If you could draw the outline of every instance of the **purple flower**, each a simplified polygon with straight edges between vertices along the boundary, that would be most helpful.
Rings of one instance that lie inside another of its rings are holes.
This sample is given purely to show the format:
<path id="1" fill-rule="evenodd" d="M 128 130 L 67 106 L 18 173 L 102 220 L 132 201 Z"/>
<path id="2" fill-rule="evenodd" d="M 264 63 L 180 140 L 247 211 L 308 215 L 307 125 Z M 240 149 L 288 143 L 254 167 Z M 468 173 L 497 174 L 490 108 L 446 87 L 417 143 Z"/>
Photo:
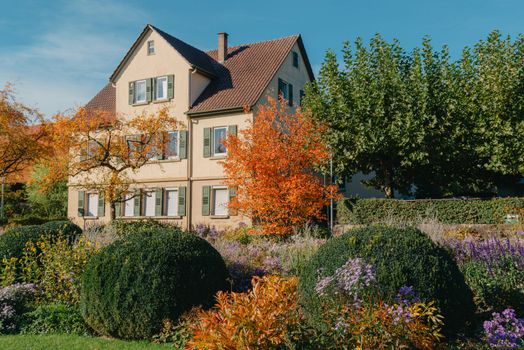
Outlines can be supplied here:
<path id="1" fill-rule="evenodd" d="M 514 310 L 509 308 L 500 313 L 493 313 L 493 319 L 489 321 L 485 321 L 483 325 L 486 337 L 488 342 L 493 348 L 504 349 L 521 349 L 524 345 L 524 319 L 518 319 Z"/>
<path id="2" fill-rule="evenodd" d="M 420 300 L 420 298 L 415 294 L 413 286 L 404 286 L 399 289 L 399 290 L 395 299 L 396 302 L 400 304 L 409 304 L 413 303 L 421 301 Z"/>

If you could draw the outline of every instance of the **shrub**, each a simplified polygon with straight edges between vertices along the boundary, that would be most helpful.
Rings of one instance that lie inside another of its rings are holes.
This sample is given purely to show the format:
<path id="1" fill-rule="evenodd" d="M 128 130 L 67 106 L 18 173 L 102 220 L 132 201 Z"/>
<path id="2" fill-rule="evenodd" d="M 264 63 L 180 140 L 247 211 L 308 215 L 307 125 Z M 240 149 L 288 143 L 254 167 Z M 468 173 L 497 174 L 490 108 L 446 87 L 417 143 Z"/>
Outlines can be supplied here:
<path id="1" fill-rule="evenodd" d="M 91 259 L 83 276 L 80 307 L 87 324 L 100 334 L 129 339 L 149 338 L 160 331 L 163 319 L 169 319 L 175 322 L 181 314 L 196 305 L 210 306 L 216 291 L 226 288 L 227 273 L 224 262 L 218 252 L 206 241 L 196 236 L 173 229 L 162 229 L 144 233 L 131 234 L 104 248 Z"/>
<path id="2" fill-rule="evenodd" d="M 25 216 L 16 216 L 8 219 L 10 225 L 15 226 L 39 225 L 46 223 L 48 219 L 37 216 L 29 215 Z"/>
<path id="3" fill-rule="evenodd" d="M 78 309 L 73 306 L 60 303 L 39 305 L 34 311 L 29 312 L 24 315 L 24 324 L 21 329 L 21 333 L 28 334 L 51 334 L 55 333 L 62 334 L 69 334 L 88 335 L 89 333 L 86 325 Z"/>
<path id="4" fill-rule="evenodd" d="M 469 199 L 407 200 L 383 199 L 372 198 L 368 199 L 345 199 L 337 204 L 337 222 L 345 224 L 369 224 L 382 222 L 386 219 L 393 217 L 402 221 L 410 222 L 432 216 L 436 217 L 440 222 L 450 224 L 497 224 L 504 223 L 506 214 L 515 212 L 524 207 L 524 198 Z"/>
<path id="5" fill-rule="evenodd" d="M 346 234 L 328 241 L 306 265 L 300 277 L 300 287 L 301 299 L 313 319 L 318 319 L 320 299 L 315 291 L 319 269 L 324 276 L 332 275 L 351 258 L 360 258 L 374 267 L 377 281 L 380 286 L 380 291 L 386 300 L 394 297 L 401 286 L 412 286 L 423 300 L 435 300 L 445 319 L 447 331 L 453 331 L 462 328 L 468 320 L 472 320 L 474 309 L 471 292 L 451 255 L 443 248 L 438 246 L 422 233 L 415 229 L 402 229 L 383 227 L 368 227 L 348 231 Z"/>
<path id="6" fill-rule="evenodd" d="M 106 229 L 113 231 L 116 236 L 120 237 L 124 237 L 131 234 L 142 233 L 146 233 L 150 232 L 154 230 L 163 229 L 170 229 L 175 227 L 173 225 L 169 224 L 162 223 L 156 220 L 151 219 L 135 220 L 116 219 L 110 222 L 110 223 Z"/>
<path id="7" fill-rule="evenodd" d="M 479 311 L 501 311 L 512 306 L 519 313 L 524 313 L 524 240 L 508 239 L 503 240 L 495 238 L 485 240 L 466 239 L 464 240 L 450 239 L 444 242 L 453 251 L 458 264 L 465 277 L 466 282 L 472 290 Z"/>
<path id="8" fill-rule="evenodd" d="M 51 221 L 41 225 L 42 235 L 46 236 L 55 237 L 62 237 L 67 239 L 71 243 L 80 235 L 82 234 L 82 230 L 78 225 L 74 224 L 69 221 Z"/>
<path id="9" fill-rule="evenodd" d="M 288 332 L 289 328 L 300 323 L 301 319 L 298 309 L 297 278 L 283 278 L 275 276 L 266 276 L 261 278 L 255 277 L 253 281 L 253 289 L 248 293 L 229 293 L 218 292 L 217 297 L 217 304 L 214 309 L 201 312 L 198 322 L 192 326 L 194 335 L 187 345 L 186 349 L 236 349 L 240 350 L 257 349 L 276 349 L 289 342 Z"/>
<path id="10" fill-rule="evenodd" d="M 36 292 L 36 286 L 33 284 L 15 284 L 0 289 L 0 333 L 3 334 L 16 332 L 20 326 L 23 314 L 27 311 L 34 300 Z"/>

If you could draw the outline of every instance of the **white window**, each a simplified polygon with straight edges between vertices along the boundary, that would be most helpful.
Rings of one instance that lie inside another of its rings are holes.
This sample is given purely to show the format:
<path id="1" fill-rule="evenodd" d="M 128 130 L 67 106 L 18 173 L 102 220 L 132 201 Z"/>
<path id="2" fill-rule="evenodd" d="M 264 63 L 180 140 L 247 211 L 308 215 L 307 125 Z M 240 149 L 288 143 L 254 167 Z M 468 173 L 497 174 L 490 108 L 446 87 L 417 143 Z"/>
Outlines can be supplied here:
<path id="1" fill-rule="evenodd" d="M 155 100 L 162 100 L 167 99 L 167 95 L 168 81 L 167 76 L 162 76 L 164 77 L 159 77 L 155 78 Z"/>
<path id="2" fill-rule="evenodd" d="M 130 217 L 134 216 L 134 199 L 133 194 L 127 194 L 126 197 L 126 199 L 124 203 L 124 216 L 126 217 Z"/>
<path id="3" fill-rule="evenodd" d="M 151 40 L 147 42 L 147 53 L 148 55 L 152 55 L 155 54 L 155 45 L 153 40 Z"/>
<path id="4" fill-rule="evenodd" d="M 225 187 L 213 187 L 213 209 L 214 215 L 219 216 L 228 216 L 229 190 Z"/>
<path id="5" fill-rule="evenodd" d="M 96 193 L 88 193 L 87 196 L 87 212 L 85 216 L 88 216 L 93 217 L 97 216 L 98 208 L 98 194 Z"/>
<path id="6" fill-rule="evenodd" d="M 134 89 L 134 103 L 142 103 L 146 102 L 146 80 L 140 80 L 133 83 L 135 84 Z"/>
<path id="7" fill-rule="evenodd" d="M 155 209 L 156 193 L 153 191 L 147 191 L 145 192 L 144 193 L 144 216 L 155 216 Z"/>
<path id="8" fill-rule="evenodd" d="M 165 193 L 166 203 L 166 208 L 165 212 L 167 216 L 177 216 L 178 214 L 178 190 L 174 189 L 166 189 Z"/>
<path id="9" fill-rule="evenodd" d="M 179 154 L 179 143 L 178 139 L 179 135 L 178 131 L 172 131 L 167 133 L 168 140 L 167 141 L 165 145 L 166 145 L 165 156 L 166 159 L 174 159 L 178 158 Z"/>
<path id="10" fill-rule="evenodd" d="M 227 127 L 216 127 L 218 128 L 214 128 L 213 143 L 214 141 L 214 150 L 213 154 L 216 156 L 226 155 L 227 154 L 227 150 L 223 143 L 227 136 Z"/>

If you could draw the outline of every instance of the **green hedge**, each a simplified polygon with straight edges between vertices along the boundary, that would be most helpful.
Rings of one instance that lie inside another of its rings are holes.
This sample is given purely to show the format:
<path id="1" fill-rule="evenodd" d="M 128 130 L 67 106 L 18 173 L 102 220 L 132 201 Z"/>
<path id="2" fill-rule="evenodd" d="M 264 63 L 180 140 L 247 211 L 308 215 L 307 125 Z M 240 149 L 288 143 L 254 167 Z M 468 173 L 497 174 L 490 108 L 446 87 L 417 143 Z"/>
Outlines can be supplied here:
<path id="1" fill-rule="evenodd" d="M 412 222 L 425 218 L 435 218 L 445 224 L 499 224 L 504 223 L 506 214 L 510 213 L 513 208 L 524 208 L 524 198 L 467 199 L 444 199 L 404 200 L 371 198 L 369 199 L 344 199 L 337 204 L 337 221 L 341 224 L 362 224 L 379 223 L 389 219 L 393 219 Z"/>

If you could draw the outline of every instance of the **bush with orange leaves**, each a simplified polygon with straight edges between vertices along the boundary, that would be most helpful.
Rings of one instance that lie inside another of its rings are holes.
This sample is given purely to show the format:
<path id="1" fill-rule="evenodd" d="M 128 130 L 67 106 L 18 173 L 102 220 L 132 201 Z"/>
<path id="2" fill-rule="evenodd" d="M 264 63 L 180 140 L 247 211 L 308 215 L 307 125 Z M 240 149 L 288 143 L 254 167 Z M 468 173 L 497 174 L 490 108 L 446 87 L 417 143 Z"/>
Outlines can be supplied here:
<path id="1" fill-rule="evenodd" d="M 298 309 L 297 278 L 284 278 L 276 276 L 253 277 L 253 289 L 248 293 L 230 293 L 218 292 L 217 297 L 217 304 L 214 309 L 200 312 L 199 322 L 192 326 L 194 337 L 186 344 L 186 349 L 226 350 L 271 349 L 282 347 L 293 342 L 289 335 L 289 329 L 297 325 L 302 321 L 301 314 Z"/>
<path id="2" fill-rule="evenodd" d="M 284 101 L 277 102 L 269 98 L 269 103 L 260 107 L 252 123 L 237 136 L 231 135 L 223 142 L 228 151 L 228 156 L 222 163 L 227 178 L 226 182 L 228 186 L 237 189 L 237 194 L 229 204 L 230 208 L 253 218 L 260 228 L 259 233 L 267 234 L 290 235 L 295 227 L 303 225 L 311 219 L 323 219 L 322 208 L 330 203 L 330 198 L 337 198 L 337 185 L 324 185 L 317 171 L 329 161 L 329 149 L 322 136 L 326 126 L 316 122 L 306 113 L 299 109 L 293 114 L 288 113 Z"/>

